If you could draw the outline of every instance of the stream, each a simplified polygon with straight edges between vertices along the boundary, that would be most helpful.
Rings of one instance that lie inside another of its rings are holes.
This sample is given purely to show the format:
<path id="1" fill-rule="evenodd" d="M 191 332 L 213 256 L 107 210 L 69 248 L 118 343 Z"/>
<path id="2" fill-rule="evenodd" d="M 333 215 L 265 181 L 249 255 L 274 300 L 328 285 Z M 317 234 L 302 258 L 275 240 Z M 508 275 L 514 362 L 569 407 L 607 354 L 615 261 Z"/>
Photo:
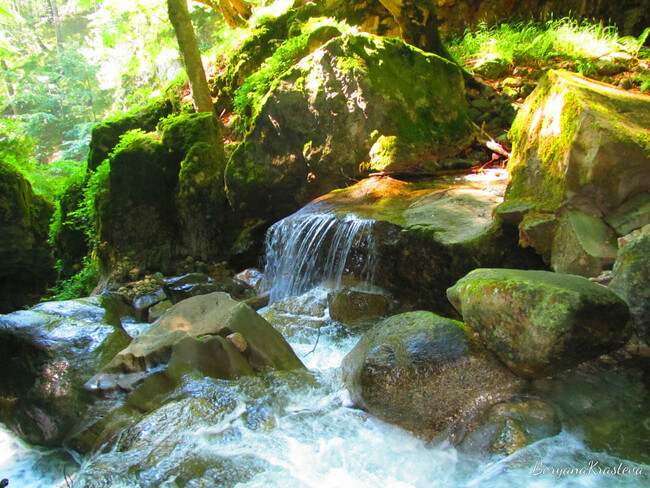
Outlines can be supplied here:
<path id="1" fill-rule="evenodd" d="M 275 372 L 231 381 L 188 375 L 172 400 L 146 415 L 109 450 L 80 460 L 61 449 L 45 449 L 28 446 L 0 425 L 0 479 L 9 478 L 10 488 L 63 487 L 192 487 L 375 488 L 488 487 L 650 487 L 650 401 L 638 378 L 630 378 L 615 369 L 592 373 L 580 371 L 562 373 L 552 380 L 539 380 L 536 393 L 560 410 L 563 429 L 558 435 L 538 441 L 510 455 L 484 453 L 454 447 L 445 439 L 426 442 L 395 426 L 389 425 L 354 407 L 341 379 L 340 363 L 373 322 L 346 326 L 330 319 L 327 292 L 342 285 L 352 268 L 363 282 L 372 280 L 372 261 L 362 256 L 373 248 L 372 222 L 346 214 L 336 219 L 321 212 L 302 211 L 270 229 L 268 241 L 267 289 L 272 293 L 272 304 L 259 312 L 282 333 L 309 371 Z M 321 270 L 311 275 L 305 270 Z"/>
<path id="2" fill-rule="evenodd" d="M 105 486 L 124 487 L 147 486 L 176 487 L 220 486 L 255 487 L 456 487 L 630 487 L 647 486 L 650 467 L 589 449 L 581 439 L 580 433 L 565 430 L 555 437 L 545 439 L 506 457 L 473 454 L 459 451 L 445 442 L 425 442 L 398 428 L 384 423 L 353 407 L 340 378 L 339 366 L 344 356 L 356 343 L 360 334 L 331 321 L 326 306 L 326 290 L 316 288 L 301 296 L 280 301 L 262 312 L 286 337 L 311 373 L 272 374 L 259 378 L 247 378 L 232 382 L 202 378 L 189 379 L 185 389 L 207 391 L 219 397 L 224 409 L 219 422 L 188 426 L 169 422 L 180 442 L 173 449 L 171 455 L 152 464 L 149 470 L 131 476 L 128 469 L 116 469 L 121 465 L 127 466 L 133 453 L 115 450 L 96 456 L 82 463 L 80 472 L 75 475 L 76 469 L 60 450 L 33 449 L 16 440 L 4 428 L 0 433 L 0 474 L 12 480 L 10 487 L 65 487 L 64 466 L 68 477 L 77 476 L 74 486 Z M 192 478 L 182 470 L 170 475 L 168 467 L 197 457 L 216 468 L 204 471 L 200 477 Z M 120 480 L 108 484 L 91 482 L 98 466 L 106 464 L 121 472 Z M 565 475 L 555 472 L 542 472 L 546 468 L 585 468 L 585 474 Z M 620 465 L 635 473 L 597 474 L 597 468 L 616 468 Z"/>

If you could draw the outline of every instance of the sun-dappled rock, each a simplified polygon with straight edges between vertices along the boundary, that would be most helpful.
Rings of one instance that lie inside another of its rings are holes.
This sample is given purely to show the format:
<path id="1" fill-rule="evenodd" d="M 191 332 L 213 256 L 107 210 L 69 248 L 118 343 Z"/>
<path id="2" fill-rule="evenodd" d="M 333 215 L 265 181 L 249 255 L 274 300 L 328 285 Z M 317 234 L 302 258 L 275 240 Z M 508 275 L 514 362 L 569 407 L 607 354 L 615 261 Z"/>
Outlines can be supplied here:
<path id="1" fill-rule="evenodd" d="M 372 171 L 429 172 L 435 169 L 440 158 L 456 154 L 467 147 L 474 137 L 475 129 L 467 114 L 462 75 L 457 66 L 433 54 L 424 53 L 396 39 L 388 39 L 365 34 L 345 34 L 335 38 L 303 59 L 273 83 L 256 116 L 253 128 L 231 157 L 226 169 L 226 181 L 229 199 L 237 212 L 276 219 L 288 215 L 310 200 L 347 183 L 348 178 Z M 409 77 L 400 76 L 408 71 Z"/>
<path id="2" fill-rule="evenodd" d="M 139 388 L 146 388 L 152 373 L 165 375 L 172 384 L 187 372 L 195 370 L 204 375 L 220 378 L 231 379 L 244 375 L 248 375 L 268 369 L 288 370 L 301 368 L 302 364 L 286 341 L 270 324 L 244 303 L 233 300 L 227 293 L 216 292 L 183 300 L 164 313 L 147 331 L 139 334 L 127 348 L 119 352 L 103 370 L 87 383 L 89 388 L 101 390 L 115 388 L 131 389 L 144 380 L 144 384 Z M 245 351 L 241 351 L 227 338 L 234 333 L 241 334 L 249 346 Z"/>
<path id="3" fill-rule="evenodd" d="M 315 211 L 331 211 L 343 216 L 350 214 L 373 221 L 372 232 L 376 252 L 374 282 L 397 299 L 412 304 L 416 307 L 447 314 L 455 314 L 446 297 L 446 289 L 475 267 L 539 267 L 541 260 L 532 252 L 518 247 L 516 231 L 506 229 L 501 222 L 492 218 L 493 210 L 501 203 L 505 184 L 504 174 L 495 173 L 491 178 L 489 174 L 482 180 L 474 175 L 463 177 L 444 177 L 406 181 L 389 177 L 371 177 L 347 188 L 333 191 L 311 203 Z"/>
<path id="4" fill-rule="evenodd" d="M 519 112 L 509 133 L 512 143 L 512 156 L 508 166 L 511 176 L 504 204 L 496 211 L 506 219 L 515 217 L 514 208 L 523 208 L 515 222 L 519 224 L 522 244 L 534 247 L 556 271 L 597 277 L 602 270 L 611 268 L 617 249 L 610 244 L 614 237 L 611 227 L 622 236 L 643 225 L 647 219 L 647 197 L 650 186 L 650 97 L 625 91 L 568 72 L 550 70 Z M 537 214 L 536 222 L 542 222 L 541 214 L 560 218 L 559 225 L 531 226 L 531 221 L 523 218 L 529 211 Z"/>
<path id="5" fill-rule="evenodd" d="M 94 402 L 94 398 L 84 387 L 85 382 L 97 371 L 111 360 L 115 354 L 128 345 L 131 339 L 119 325 L 107 325 L 103 320 L 109 318 L 97 299 L 82 299 L 60 302 L 48 302 L 40 304 L 36 309 L 15 312 L 0 317 L 0 354 L 3 358 L 4 365 L 0 372 L 0 388 L 2 399 L 0 407 L 0 419 L 20 437 L 30 443 L 42 445 L 60 445 L 83 420 L 88 407 Z"/>
<path id="6" fill-rule="evenodd" d="M 477 269 L 458 281 L 447 293 L 450 301 L 461 314 L 466 324 L 479 333 L 489 349 L 493 352 L 513 371 L 519 375 L 528 378 L 543 377 L 572 367 L 622 346 L 630 335 L 628 307 L 622 299 L 605 287 L 579 276 L 540 271 L 497 269 Z"/>
<path id="7" fill-rule="evenodd" d="M 393 316 L 386 319 L 365 334 L 343 361 L 343 379 L 354 403 L 384 421 L 396 424 L 422 437 L 429 438 L 445 429 L 452 421 L 468 410 L 484 408 L 502 396 L 512 394 L 521 382 L 488 351 L 483 347 L 470 329 L 460 322 L 438 316 L 430 312 L 418 311 Z"/>

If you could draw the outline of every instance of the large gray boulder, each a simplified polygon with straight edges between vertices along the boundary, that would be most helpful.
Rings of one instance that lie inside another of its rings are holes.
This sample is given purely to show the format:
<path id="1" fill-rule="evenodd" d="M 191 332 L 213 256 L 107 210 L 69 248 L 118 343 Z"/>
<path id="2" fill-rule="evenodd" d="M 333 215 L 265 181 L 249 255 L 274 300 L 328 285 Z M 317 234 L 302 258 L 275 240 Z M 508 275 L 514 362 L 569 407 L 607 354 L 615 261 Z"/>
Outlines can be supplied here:
<path id="1" fill-rule="evenodd" d="M 616 254 L 616 237 L 626 234 L 650 222 L 649 200 L 650 180 L 650 146 L 648 137 L 650 124 L 650 97 L 629 92 L 567 72 L 550 70 L 519 112 L 509 134 L 513 144 L 509 167 L 511 179 L 504 202 L 497 211 L 505 221 L 519 225 L 521 245 L 532 246 L 556 271 L 590 277 L 599 275 L 602 270 L 612 268 Z"/>
<path id="2" fill-rule="evenodd" d="M 438 167 L 438 159 L 456 154 L 467 147 L 474 137 L 476 130 L 467 113 L 462 74 L 457 66 L 434 54 L 425 53 L 400 41 L 366 34 L 345 34 L 331 40 L 298 63 L 273 82 L 254 118 L 251 129 L 229 160 L 225 175 L 229 200 L 237 212 L 274 219 L 288 215 L 312 199 L 349 182 L 349 178 L 375 171 L 398 172 L 430 172 Z"/>
<path id="3" fill-rule="evenodd" d="M 302 364 L 280 333 L 245 303 L 234 300 L 227 293 L 215 292 L 205 295 L 191 297 L 176 304 L 166 312 L 145 332 L 138 335 L 128 347 L 117 354 L 103 370 L 88 382 L 88 388 L 99 390 L 118 388 L 129 390 L 144 383 L 140 388 L 149 389 L 155 384 L 154 389 L 170 390 L 183 374 L 193 371 L 216 378 L 231 379 L 260 372 L 269 369 L 289 370 L 303 368 Z"/>
<path id="4" fill-rule="evenodd" d="M 459 322 L 441 317 L 430 312 L 419 311 L 405 313 L 388 318 L 366 333 L 343 361 L 343 378 L 354 403 L 384 421 L 395 424 L 425 438 L 430 438 L 443 430 L 468 410 L 476 411 L 512 394 L 521 382 L 488 351 L 479 342 L 471 329 Z"/>
<path id="5" fill-rule="evenodd" d="M 567 275 L 544 271 L 532 271 L 501 269 L 477 269 L 458 281 L 447 293 L 450 301 L 461 314 L 466 324 L 479 333 L 488 348 L 493 352 L 515 373 L 526 378 L 543 377 L 572 367 L 622 346 L 630 336 L 631 330 L 628 325 L 629 313 L 626 303 L 617 295 L 603 286 L 576 275 Z"/>

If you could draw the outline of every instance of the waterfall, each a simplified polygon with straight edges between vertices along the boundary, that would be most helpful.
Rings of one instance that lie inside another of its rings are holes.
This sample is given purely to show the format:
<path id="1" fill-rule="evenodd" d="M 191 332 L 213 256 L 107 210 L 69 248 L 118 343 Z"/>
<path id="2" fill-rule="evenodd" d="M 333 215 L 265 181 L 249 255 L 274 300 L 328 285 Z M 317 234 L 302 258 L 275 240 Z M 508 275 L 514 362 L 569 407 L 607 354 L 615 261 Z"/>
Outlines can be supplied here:
<path id="1" fill-rule="evenodd" d="M 274 302 L 286 297 L 298 295 L 316 286 L 322 285 L 327 288 L 336 289 L 341 287 L 345 275 L 352 275 L 358 280 L 371 283 L 373 279 L 375 255 L 375 244 L 372 232 L 374 220 L 362 219 L 352 214 L 340 217 L 332 213 L 322 212 L 315 212 L 309 206 L 274 224 L 266 234 L 266 262 L 264 287 L 270 294 L 270 301 Z"/>

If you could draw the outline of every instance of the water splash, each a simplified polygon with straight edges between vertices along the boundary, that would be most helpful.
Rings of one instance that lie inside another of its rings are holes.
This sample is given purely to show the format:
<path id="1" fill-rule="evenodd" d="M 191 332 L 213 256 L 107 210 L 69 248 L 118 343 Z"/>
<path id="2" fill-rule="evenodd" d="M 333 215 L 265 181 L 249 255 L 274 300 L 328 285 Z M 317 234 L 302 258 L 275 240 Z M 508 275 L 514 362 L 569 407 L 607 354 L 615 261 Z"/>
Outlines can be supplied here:
<path id="1" fill-rule="evenodd" d="M 274 224 L 267 233 L 266 242 L 266 254 L 267 262 L 263 286 L 270 294 L 270 301 L 273 303 L 286 297 L 299 295 L 316 286 L 323 286 L 330 289 L 337 289 L 341 287 L 345 276 L 352 274 L 358 281 L 373 282 L 375 259 L 375 242 L 372 231 L 374 220 L 362 219 L 352 214 L 341 217 L 331 213 L 311 212 L 308 207 Z"/>

